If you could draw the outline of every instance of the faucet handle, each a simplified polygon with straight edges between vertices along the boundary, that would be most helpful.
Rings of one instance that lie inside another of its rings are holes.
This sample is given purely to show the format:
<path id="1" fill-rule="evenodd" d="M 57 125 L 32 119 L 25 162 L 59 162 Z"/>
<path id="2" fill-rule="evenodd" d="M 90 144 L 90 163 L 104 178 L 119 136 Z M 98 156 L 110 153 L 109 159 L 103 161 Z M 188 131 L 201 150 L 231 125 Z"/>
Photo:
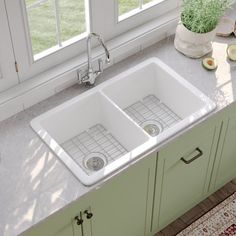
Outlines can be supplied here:
<path id="1" fill-rule="evenodd" d="M 79 84 L 81 84 L 88 81 L 89 80 L 89 76 L 87 71 L 77 70 L 78 85 Z"/>
<path id="2" fill-rule="evenodd" d="M 103 71 L 103 62 L 101 58 L 98 59 L 98 64 L 99 68 L 97 72 L 98 73 L 102 73 Z"/>
<path id="3" fill-rule="evenodd" d="M 82 74 L 81 70 L 77 70 L 77 72 L 78 84 L 82 84 Z"/>

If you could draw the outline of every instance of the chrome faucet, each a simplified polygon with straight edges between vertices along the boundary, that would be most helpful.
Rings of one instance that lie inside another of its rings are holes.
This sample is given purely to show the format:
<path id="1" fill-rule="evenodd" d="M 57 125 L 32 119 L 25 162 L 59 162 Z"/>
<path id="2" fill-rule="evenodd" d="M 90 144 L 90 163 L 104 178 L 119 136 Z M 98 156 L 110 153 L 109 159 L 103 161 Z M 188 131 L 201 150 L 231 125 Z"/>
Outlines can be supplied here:
<path id="1" fill-rule="evenodd" d="M 104 49 L 106 56 L 106 62 L 109 63 L 110 61 L 110 54 L 106 46 L 105 45 L 103 40 L 101 36 L 95 33 L 90 33 L 87 38 L 87 53 L 88 59 L 87 57 L 88 62 L 87 69 L 84 71 L 83 72 L 80 70 L 77 71 L 79 84 L 86 83 L 84 84 L 90 85 L 94 85 L 96 79 L 103 71 L 103 62 L 101 58 L 99 59 L 98 60 L 98 70 L 94 70 L 93 68 L 92 61 L 91 39 L 94 37 L 97 39 L 100 44 Z"/>

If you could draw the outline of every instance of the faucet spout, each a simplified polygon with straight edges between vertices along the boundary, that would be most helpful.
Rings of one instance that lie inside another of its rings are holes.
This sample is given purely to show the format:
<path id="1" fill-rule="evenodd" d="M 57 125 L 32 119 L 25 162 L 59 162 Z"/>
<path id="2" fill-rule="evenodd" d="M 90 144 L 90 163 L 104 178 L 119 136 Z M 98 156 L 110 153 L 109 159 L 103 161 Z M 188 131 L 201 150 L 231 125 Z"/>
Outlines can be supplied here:
<path id="1" fill-rule="evenodd" d="M 87 38 L 87 46 L 88 62 L 88 71 L 91 72 L 93 71 L 92 67 L 92 63 L 91 46 L 91 40 L 94 36 L 97 39 L 100 44 L 104 49 L 106 56 L 106 62 L 109 63 L 110 61 L 110 54 L 101 36 L 95 33 L 90 33 Z"/>
<path id="2" fill-rule="evenodd" d="M 77 72 L 79 85 L 83 83 L 87 85 L 94 85 L 95 83 L 96 78 L 103 72 L 103 62 L 101 58 L 100 57 L 97 61 L 98 65 L 98 70 L 93 70 L 92 54 L 91 41 L 93 37 L 96 38 L 99 43 L 103 48 L 105 52 L 106 58 L 106 62 L 109 63 L 110 61 L 110 54 L 101 36 L 95 33 L 90 33 L 87 38 L 87 58 L 88 56 L 87 66 L 88 68 L 84 71 L 78 70 Z"/>

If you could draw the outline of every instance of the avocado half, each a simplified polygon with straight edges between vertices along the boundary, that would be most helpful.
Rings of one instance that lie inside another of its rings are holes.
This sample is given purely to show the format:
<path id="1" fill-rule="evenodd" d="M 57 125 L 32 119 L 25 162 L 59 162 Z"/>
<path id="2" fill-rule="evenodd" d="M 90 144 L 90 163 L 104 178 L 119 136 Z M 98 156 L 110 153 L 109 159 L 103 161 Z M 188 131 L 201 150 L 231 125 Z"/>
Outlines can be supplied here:
<path id="1" fill-rule="evenodd" d="M 230 60 L 235 61 L 236 61 L 236 44 L 232 45 L 229 45 L 227 49 L 227 54 Z"/>
<path id="2" fill-rule="evenodd" d="M 202 62 L 203 67 L 208 70 L 214 70 L 218 67 L 217 63 L 215 59 L 211 57 L 206 57 L 208 58 L 204 58 Z"/>

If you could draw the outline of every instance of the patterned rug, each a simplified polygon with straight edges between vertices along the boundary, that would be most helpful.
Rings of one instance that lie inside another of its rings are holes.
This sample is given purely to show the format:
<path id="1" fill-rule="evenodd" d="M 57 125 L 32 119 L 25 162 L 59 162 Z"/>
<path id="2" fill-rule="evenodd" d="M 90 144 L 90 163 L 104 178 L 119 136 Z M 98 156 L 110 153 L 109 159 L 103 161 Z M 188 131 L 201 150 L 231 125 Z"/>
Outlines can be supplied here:
<path id="1" fill-rule="evenodd" d="M 178 234 L 177 236 L 232 236 L 236 235 L 236 193 L 235 193 L 214 208 L 200 218 Z"/>

